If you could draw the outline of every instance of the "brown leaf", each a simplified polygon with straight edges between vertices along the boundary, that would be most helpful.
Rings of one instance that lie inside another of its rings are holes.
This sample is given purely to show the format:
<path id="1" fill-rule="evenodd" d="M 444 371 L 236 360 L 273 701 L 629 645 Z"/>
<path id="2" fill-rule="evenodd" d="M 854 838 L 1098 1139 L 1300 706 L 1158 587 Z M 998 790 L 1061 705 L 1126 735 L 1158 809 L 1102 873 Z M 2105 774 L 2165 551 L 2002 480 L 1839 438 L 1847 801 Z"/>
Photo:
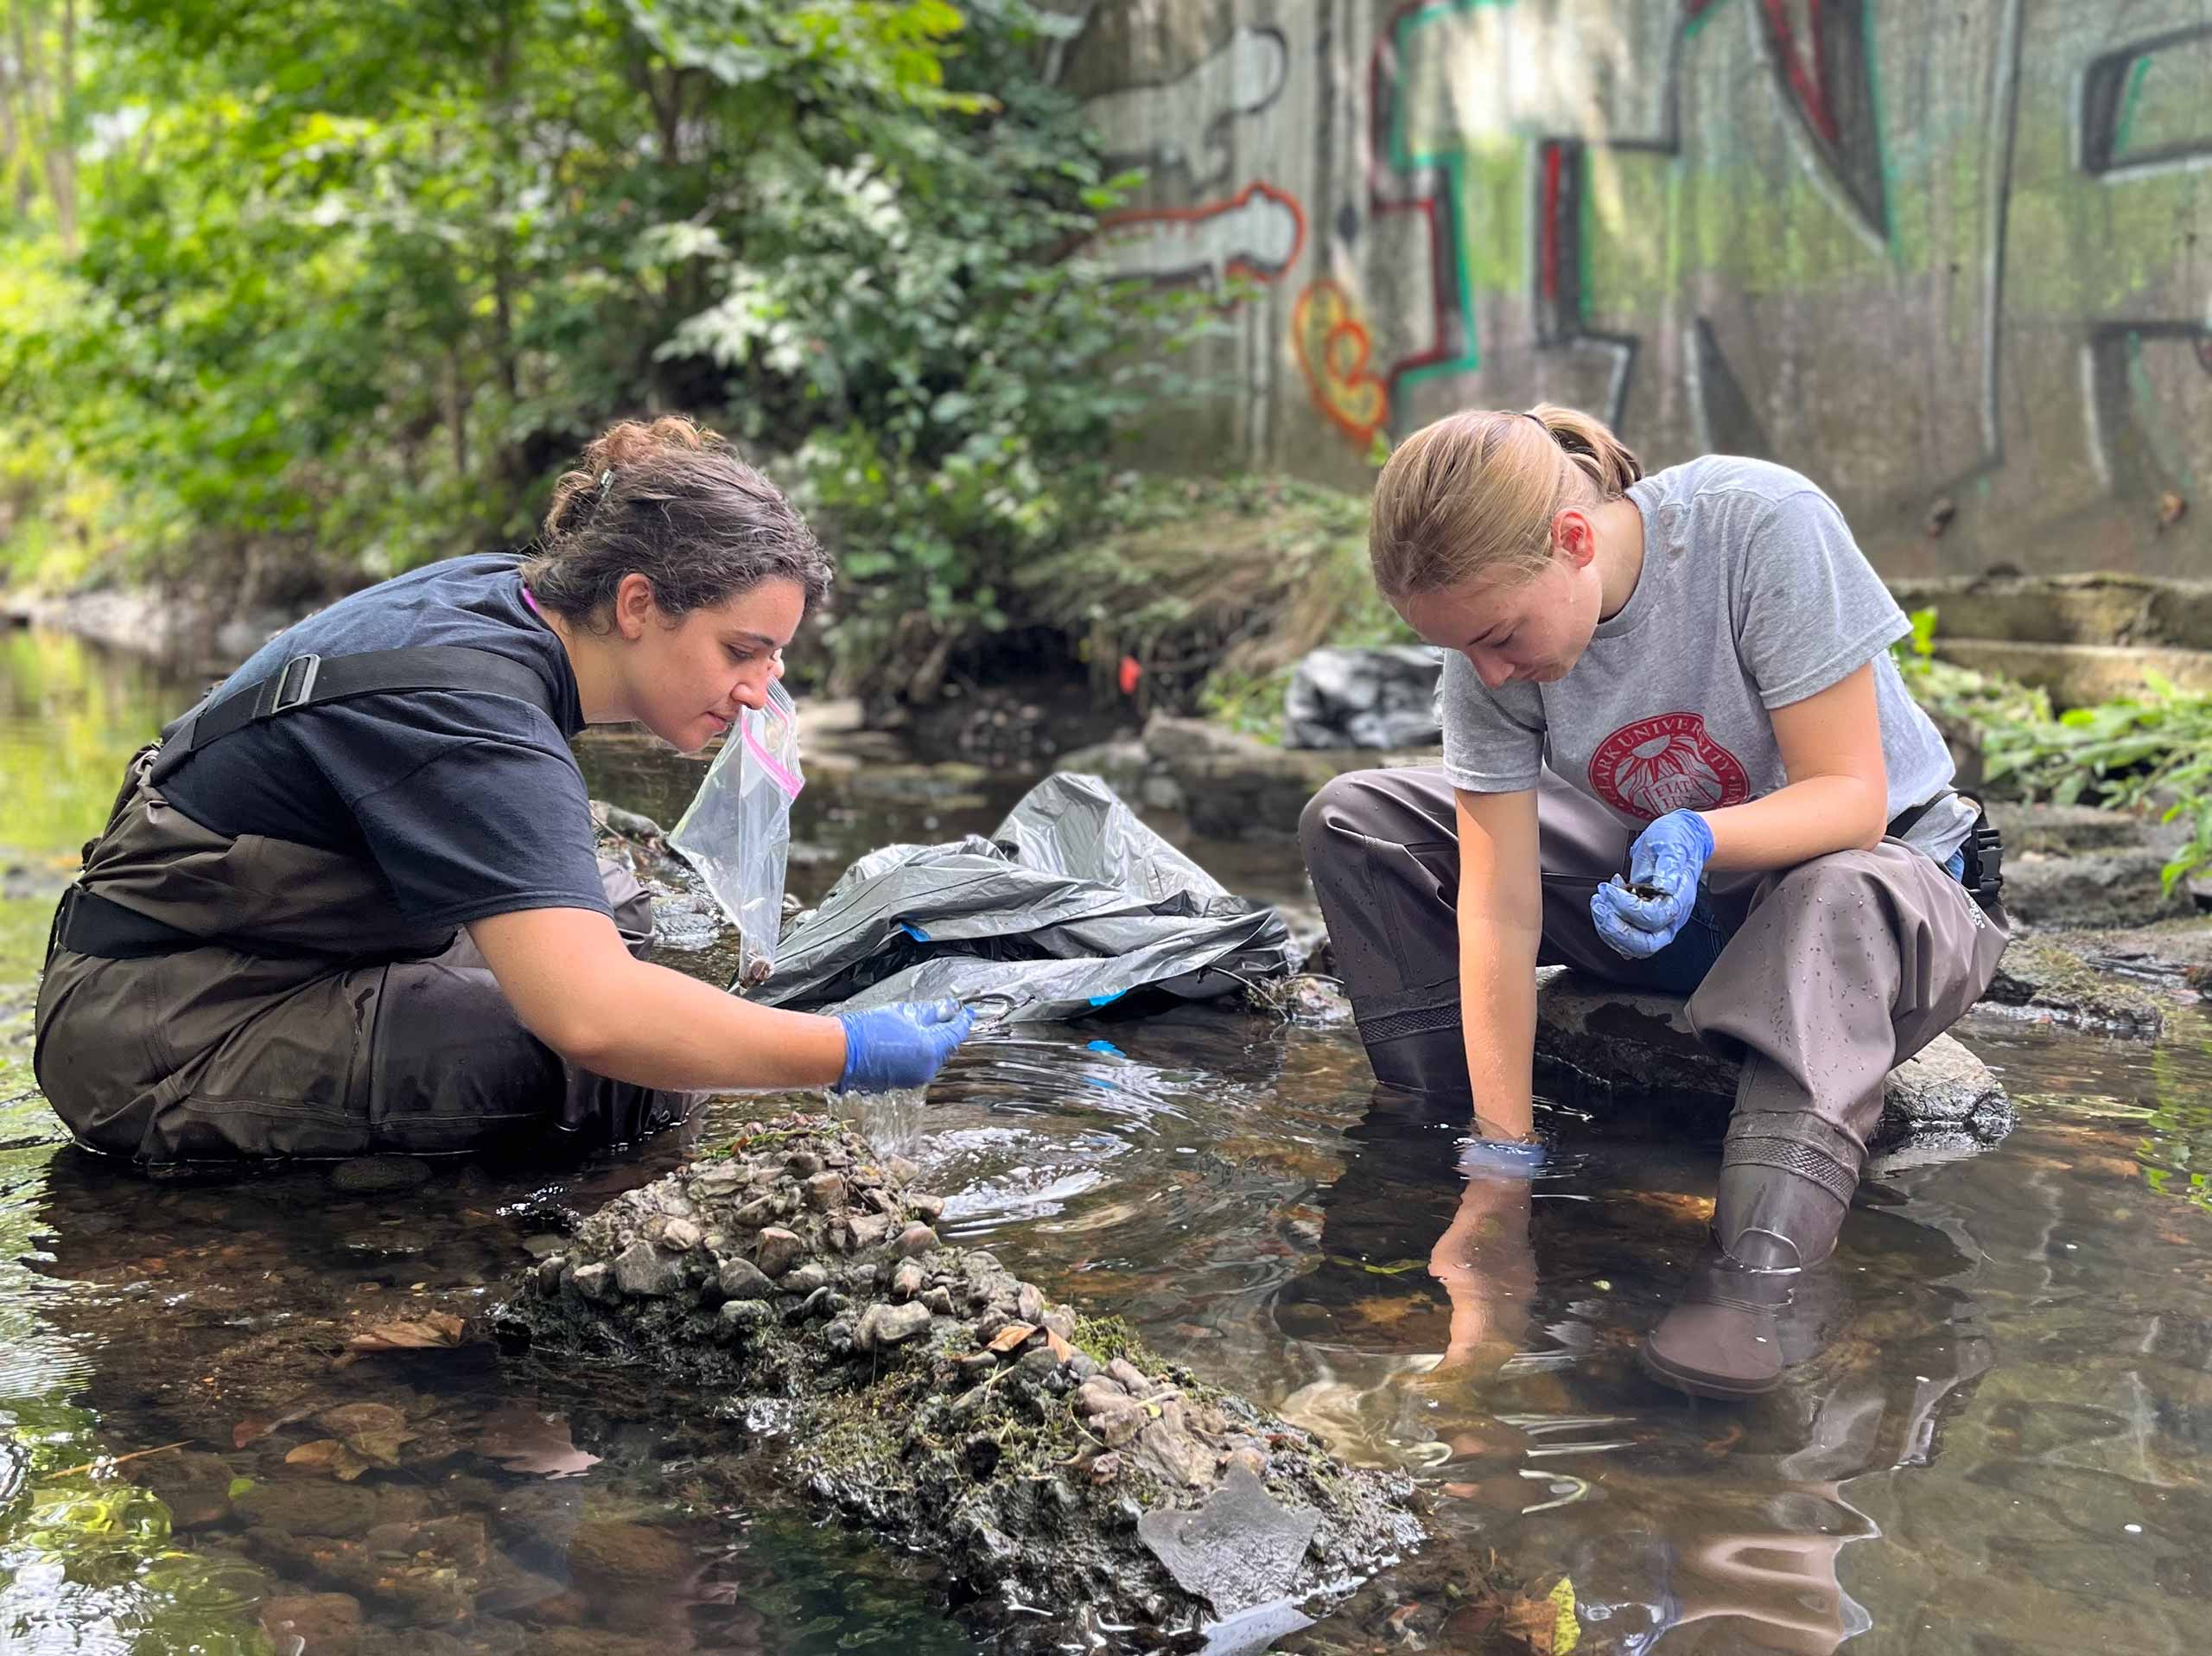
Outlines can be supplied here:
<path id="1" fill-rule="evenodd" d="M 372 1464 L 391 1468 L 398 1467 L 400 1445 L 416 1439 L 416 1433 L 394 1429 L 354 1433 L 346 1439 L 346 1446 L 362 1460 Z"/>
<path id="2" fill-rule="evenodd" d="M 1047 1328 L 1046 1334 L 1047 1344 L 1058 1361 L 1064 1363 L 1070 1361 L 1074 1354 L 1074 1349 L 1069 1342 L 1056 1333 Z"/>
<path id="3" fill-rule="evenodd" d="M 321 1398 L 315 1398 L 302 1402 L 273 1417 L 250 1417 L 239 1421 L 233 1429 L 233 1448 L 243 1449 L 277 1430 L 309 1417 L 321 1406 Z"/>
<path id="4" fill-rule="evenodd" d="M 510 1402 L 486 1415 L 477 1448 L 480 1453 L 515 1473 L 556 1477 L 577 1474 L 598 1463 L 601 1458 L 575 1448 L 568 1424 L 557 1417 L 548 1417 L 525 1404 Z"/>
<path id="5" fill-rule="evenodd" d="M 404 1426 L 407 1419 L 402 1411 L 391 1405 L 370 1402 L 344 1404 L 323 1410 L 315 1416 L 315 1423 L 338 1437 L 348 1437 L 357 1433 L 397 1430 Z"/>
<path id="6" fill-rule="evenodd" d="M 1002 1354 L 1018 1348 L 1038 1331 L 1037 1325 L 1017 1322 L 1009 1323 L 989 1341 L 987 1348 L 993 1353 Z"/>
<path id="7" fill-rule="evenodd" d="M 352 1482 L 371 1468 L 370 1463 L 358 1455 L 344 1443 L 334 1438 L 315 1441 L 294 1449 L 284 1456 L 286 1463 L 328 1471 L 342 1481 Z"/>
<path id="8" fill-rule="evenodd" d="M 1501 1630 L 1509 1637 L 1520 1642 L 1536 1656 L 1554 1656 L 1560 1630 L 1560 1606 L 1550 1596 L 1524 1596 L 1513 1599 L 1504 1606 Z"/>
<path id="9" fill-rule="evenodd" d="M 431 1313 L 416 1319 L 402 1319 L 377 1324 L 350 1337 L 347 1346 L 356 1351 L 381 1351 L 457 1347 L 461 1341 L 464 1326 L 461 1317 L 449 1313 Z"/>

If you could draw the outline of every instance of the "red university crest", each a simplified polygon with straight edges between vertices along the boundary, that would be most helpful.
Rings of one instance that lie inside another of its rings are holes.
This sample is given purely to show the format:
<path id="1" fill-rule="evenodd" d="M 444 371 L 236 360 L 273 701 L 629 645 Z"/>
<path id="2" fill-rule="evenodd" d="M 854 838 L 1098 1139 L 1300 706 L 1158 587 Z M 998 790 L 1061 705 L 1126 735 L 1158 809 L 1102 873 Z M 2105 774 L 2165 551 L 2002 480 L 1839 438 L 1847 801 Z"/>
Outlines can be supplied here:
<path id="1" fill-rule="evenodd" d="M 1621 812 L 1649 820 L 1676 809 L 1706 811 L 1743 803 L 1751 796 L 1747 772 L 1736 756 L 1708 738 L 1701 716 L 1689 712 L 1675 712 L 1638 720 L 1618 729 L 1596 746 L 1587 772 L 1594 793 Z"/>

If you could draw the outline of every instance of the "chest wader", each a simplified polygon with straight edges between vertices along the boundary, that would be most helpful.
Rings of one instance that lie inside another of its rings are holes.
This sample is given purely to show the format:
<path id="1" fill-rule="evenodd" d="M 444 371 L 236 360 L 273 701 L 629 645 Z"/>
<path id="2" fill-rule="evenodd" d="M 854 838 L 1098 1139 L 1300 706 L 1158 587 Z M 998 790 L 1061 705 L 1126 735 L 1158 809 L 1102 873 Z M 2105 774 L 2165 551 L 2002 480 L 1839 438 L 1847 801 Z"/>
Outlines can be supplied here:
<path id="1" fill-rule="evenodd" d="M 527 666 L 485 651 L 438 646 L 327 658 L 303 656 L 213 706 L 204 700 L 131 760 L 111 817 L 57 912 L 36 1007 L 34 1066 L 42 1090 L 80 1145 L 149 1164 L 246 1157 L 455 1153 L 550 1131 L 605 1141 L 629 1138 L 681 1119 L 691 1097 L 609 1080 L 570 1066 L 524 1029 L 465 932 L 410 923 L 366 860 L 283 839 L 213 832 L 168 802 L 163 782 L 194 753 L 251 723 L 356 695 L 431 689 L 499 693 L 547 708 L 543 682 Z M 602 858 L 604 888 L 626 945 L 641 956 L 651 939 L 650 900 L 632 875 Z"/>
<path id="2" fill-rule="evenodd" d="M 1777 873 L 1715 876 L 1706 886 L 1715 923 L 1641 963 L 1620 958 L 1596 934 L 1589 908 L 1594 885 L 1624 871 L 1634 831 L 1548 771 L 1537 787 L 1542 932 L 1537 960 L 1642 990 L 1667 989 L 1671 955 L 1700 948 L 1685 1011 L 1703 1041 L 1742 1060 L 1708 1241 L 1681 1300 L 1643 1347 L 1646 1369 L 1677 1388 L 1731 1399 L 1755 1396 L 1778 1384 L 1783 1366 L 1777 1321 L 1802 1272 L 1831 1254 L 1881 1111 L 1888 1073 L 1948 1028 L 1986 992 L 2008 938 L 1995 833 L 1978 823 L 1959 879 L 1898 838 L 1917 812 L 1901 817 L 1872 850 L 1835 852 Z M 1459 859 L 1453 790 L 1437 768 L 1347 773 L 1322 787 L 1301 816 L 1300 841 L 1359 1029 L 1379 1081 L 1465 1095 L 1470 1086 L 1459 995 Z"/>

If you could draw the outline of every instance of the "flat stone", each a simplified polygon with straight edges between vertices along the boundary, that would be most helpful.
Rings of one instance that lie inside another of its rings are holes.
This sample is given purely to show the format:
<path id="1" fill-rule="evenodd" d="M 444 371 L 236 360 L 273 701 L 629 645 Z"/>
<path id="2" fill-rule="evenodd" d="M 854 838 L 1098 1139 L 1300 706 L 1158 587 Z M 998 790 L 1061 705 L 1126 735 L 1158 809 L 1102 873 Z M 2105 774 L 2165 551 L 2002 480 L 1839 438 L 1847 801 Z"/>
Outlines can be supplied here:
<path id="1" fill-rule="evenodd" d="M 857 1348 L 865 1351 L 878 1350 L 909 1341 L 926 1332 L 933 1321 L 928 1309 L 916 1303 L 896 1305 L 877 1303 L 863 1313 L 855 1330 L 854 1342 Z"/>
<path id="2" fill-rule="evenodd" d="M 805 1245 L 798 1236 L 786 1229 L 771 1226 L 761 1230 L 756 1241 L 754 1260 L 759 1268 L 770 1278 L 782 1277 L 804 1255 Z"/>
<path id="3" fill-rule="evenodd" d="M 944 1197 L 930 1193 L 915 1193 L 908 1195 L 906 1205 L 908 1210 L 925 1223 L 934 1226 L 942 1216 L 945 1204 Z"/>
<path id="4" fill-rule="evenodd" d="M 652 1244 L 641 1239 L 626 1246 L 613 1260 L 614 1280 L 623 1293 L 636 1297 L 664 1297 L 677 1291 L 684 1283 L 682 1265 L 656 1248 Z"/>
<path id="5" fill-rule="evenodd" d="M 804 1182 L 807 1203 L 814 1211 L 827 1213 L 843 1207 L 846 1200 L 846 1184 L 841 1174 L 824 1170 L 810 1177 Z"/>
<path id="6" fill-rule="evenodd" d="M 753 1263 L 742 1258 L 730 1258 L 722 1262 L 718 1277 L 718 1286 L 725 1301 L 751 1301 L 766 1298 L 773 1290 L 773 1284 L 769 1277 Z"/>
<path id="7" fill-rule="evenodd" d="M 1205 1505 L 1196 1510 L 1148 1510 L 1138 1519 L 1138 1536 L 1185 1590 L 1208 1600 L 1219 1615 L 1230 1615 L 1282 1599 L 1291 1589 L 1319 1521 L 1316 1513 L 1292 1511 L 1275 1500 L 1249 1467 L 1235 1465 Z"/>
<path id="8" fill-rule="evenodd" d="M 2014 938 L 2005 951 L 1984 1000 L 2054 1021 L 2154 1036 L 2164 1028 L 2164 1010 L 2158 998 L 2151 993 L 2107 972 L 2097 971 L 2069 949 L 2043 938 Z"/>
<path id="9" fill-rule="evenodd" d="M 810 1261 L 793 1269 L 782 1279 L 781 1285 L 785 1291 L 803 1294 L 810 1293 L 832 1281 L 830 1269 L 819 1261 Z"/>
<path id="10" fill-rule="evenodd" d="M 2155 844 L 2071 856 L 2027 853 L 2016 857 L 2008 850 L 2003 863 L 2005 906 L 2014 920 L 2023 926 L 2105 927 L 2139 926 L 2196 913 L 2195 901 L 2184 884 L 2177 884 L 2170 895 L 2162 889 L 2162 872 L 2170 853 Z"/>

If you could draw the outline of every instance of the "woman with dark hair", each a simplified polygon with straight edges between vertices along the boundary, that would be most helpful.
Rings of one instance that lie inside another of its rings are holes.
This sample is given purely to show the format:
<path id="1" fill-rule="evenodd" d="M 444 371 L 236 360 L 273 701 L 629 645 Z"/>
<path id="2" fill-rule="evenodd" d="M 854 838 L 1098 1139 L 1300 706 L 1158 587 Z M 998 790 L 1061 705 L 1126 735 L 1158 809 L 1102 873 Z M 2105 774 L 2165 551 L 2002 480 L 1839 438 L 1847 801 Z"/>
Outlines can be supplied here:
<path id="1" fill-rule="evenodd" d="M 80 1144 L 150 1164 L 230 1157 L 453 1152 L 549 1128 L 601 1140 L 630 1137 L 679 1119 L 696 1090 L 830 1086 L 865 1090 L 924 1085 L 967 1034 L 970 1016 L 956 1003 L 902 1005 L 826 1018 L 758 1007 L 641 959 L 651 933 L 646 895 L 632 876 L 596 857 L 584 785 L 567 741 L 588 724 L 635 720 L 684 752 L 698 750 L 764 697 L 808 606 L 825 594 L 831 571 L 811 532 L 779 493 L 711 433 L 669 417 L 612 428 L 559 482 L 535 555 L 455 557 L 353 595 L 280 634 L 133 760 L 113 813 L 58 913 L 37 1008 L 35 1067 L 43 1090 Z"/>

